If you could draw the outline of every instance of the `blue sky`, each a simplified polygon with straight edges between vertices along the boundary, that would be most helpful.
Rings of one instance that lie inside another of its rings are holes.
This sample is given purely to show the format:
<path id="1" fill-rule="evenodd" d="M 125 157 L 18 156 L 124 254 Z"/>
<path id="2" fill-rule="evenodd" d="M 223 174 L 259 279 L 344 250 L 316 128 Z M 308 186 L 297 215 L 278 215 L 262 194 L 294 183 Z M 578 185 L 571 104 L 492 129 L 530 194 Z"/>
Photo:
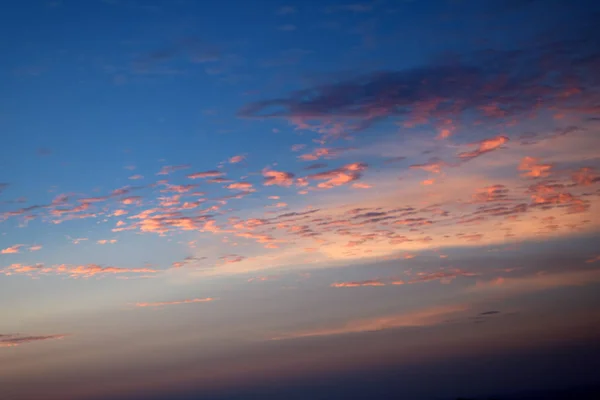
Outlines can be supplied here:
<path id="1" fill-rule="evenodd" d="M 13 399 L 48 398 L 65 399 L 124 398 L 178 392 L 184 397 L 210 391 L 226 397 L 232 387 L 269 386 L 272 380 L 303 382 L 314 374 L 341 379 L 350 369 L 368 380 L 374 370 L 401 371 L 420 365 L 417 383 L 452 359 L 490 357 L 520 349 L 525 353 L 557 348 L 576 336 L 583 347 L 598 334 L 600 172 L 598 51 L 600 38 L 593 24 L 600 10 L 594 1 L 312 1 L 297 2 L 89 0 L 24 1 L 4 5 L 0 23 L 0 88 L 0 305 L 0 384 Z M 438 389 L 411 387 L 416 399 L 458 395 L 441 383 Z M 587 376 L 555 372 L 543 385 L 586 383 Z M 470 394 L 498 393 L 508 388 L 488 380 Z"/>

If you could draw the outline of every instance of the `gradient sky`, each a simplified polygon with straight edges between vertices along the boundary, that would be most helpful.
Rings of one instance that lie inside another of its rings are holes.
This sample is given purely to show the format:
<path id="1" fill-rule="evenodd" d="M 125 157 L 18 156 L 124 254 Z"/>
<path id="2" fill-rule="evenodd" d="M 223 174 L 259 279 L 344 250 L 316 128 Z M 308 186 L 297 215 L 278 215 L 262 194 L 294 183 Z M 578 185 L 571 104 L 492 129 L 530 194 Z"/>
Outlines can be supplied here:
<path id="1" fill-rule="evenodd" d="M 394 371 L 400 386 L 377 385 L 380 395 L 399 390 L 419 399 L 591 383 L 595 369 L 539 369 L 568 353 L 576 366 L 600 353 L 600 32 L 594 25 L 600 18 L 600 3 L 592 0 L 489 0 L 261 1 L 23 0 L 3 3 L 0 20 L 0 360 L 0 399 L 188 399 L 209 393 L 226 397 L 246 388 L 285 388 L 285 398 L 302 398 L 305 388 L 320 387 L 323 394 L 347 386 L 335 380 L 352 373 L 352 383 Z"/>

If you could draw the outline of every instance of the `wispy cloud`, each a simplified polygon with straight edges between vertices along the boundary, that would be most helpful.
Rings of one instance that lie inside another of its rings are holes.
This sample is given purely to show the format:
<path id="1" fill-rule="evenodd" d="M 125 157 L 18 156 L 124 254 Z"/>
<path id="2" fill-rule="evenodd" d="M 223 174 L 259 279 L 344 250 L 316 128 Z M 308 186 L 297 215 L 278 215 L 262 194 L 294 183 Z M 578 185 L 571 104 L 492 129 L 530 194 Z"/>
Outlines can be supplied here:
<path id="1" fill-rule="evenodd" d="M 197 303 L 211 302 L 217 299 L 213 298 L 195 298 L 191 299 L 179 300 L 174 301 L 158 302 L 139 302 L 135 304 L 138 307 L 160 307 L 174 305 L 188 304 Z"/>
<path id="2" fill-rule="evenodd" d="M 58 339 L 62 339 L 69 336 L 64 334 L 46 335 L 42 336 L 30 336 L 15 334 L 0 334 L 0 347 L 12 347 L 19 346 L 25 344 Z"/>
<path id="3" fill-rule="evenodd" d="M 406 313 L 374 318 L 350 321 L 343 325 L 325 328 L 294 332 L 275 337 L 274 336 L 273 340 L 293 339 L 311 337 L 337 335 L 378 331 L 389 329 L 430 326 L 443 323 L 448 317 L 468 311 L 468 307 L 464 305 L 447 305 L 433 307 Z"/>

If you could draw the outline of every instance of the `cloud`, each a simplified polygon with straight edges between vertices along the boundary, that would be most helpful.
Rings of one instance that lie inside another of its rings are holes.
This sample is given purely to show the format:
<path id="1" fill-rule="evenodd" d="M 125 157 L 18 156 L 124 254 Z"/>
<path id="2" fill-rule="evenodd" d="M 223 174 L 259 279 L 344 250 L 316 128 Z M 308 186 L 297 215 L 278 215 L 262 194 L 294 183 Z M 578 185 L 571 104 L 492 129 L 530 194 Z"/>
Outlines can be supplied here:
<path id="1" fill-rule="evenodd" d="M 96 264 L 78 265 L 72 265 L 64 264 L 49 266 L 42 264 L 29 265 L 17 264 L 11 264 L 10 266 L 0 269 L 0 273 L 8 276 L 22 274 L 31 276 L 63 275 L 72 278 L 88 278 L 96 276 L 102 276 L 118 274 L 138 274 L 157 273 L 158 271 L 148 268 L 124 268 L 108 266 L 104 267 Z"/>
<path id="2" fill-rule="evenodd" d="M 297 157 L 305 161 L 313 161 L 317 160 L 321 158 L 326 158 L 330 159 L 338 156 L 343 152 L 351 150 L 351 148 L 328 148 L 322 147 L 314 150 L 310 153 L 303 154 Z"/>
<path id="3" fill-rule="evenodd" d="M 519 116 L 529 116 L 549 108 L 594 112 L 588 105 L 597 100 L 599 83 L 594 78 L 598 54 L 597 38 L 582 22 L 577 28 L 568 30 L 559 38 L 549 36 L 529 43 L 523 43 L 521 49 L 483 51 L 438 58 L 431 62 L 411 69 L 372 72 L 302 89 L 281 97 L 262 100 L 248 104 L 239 111 L 240 116 L 248 118 L 285 118 L 302 129 L 309 129 L 330 135 L 336 122 L 346 127 L 337 133 L 363 130 L 382 118 L 395 117 L 406 122 L 412 120 L 417 112 L 419 123 L 438 124 L 449 119 L 454 121 L 467 112 L 479 122 L 505 120 Z M 489 144 L 480 143 L 478 149 L 463 154 L 462 158 L 469 159 L 490 151 Z M 573 91 L 573 81 L 586 86 L 586 93 Z"/>
<path id="4" fill-rule="evenodd" d="M 60 339 L 64 338 L 69 335 L 61 334 L 38 336 L 27 336 L 15 334 L 0 334 L 0 347 L 11 347 L 37 342 L 51 340 Z"/>
<path id="5" fill-rule="evenodd" d="M 226 264 L 238 263 L 246 259 L 246 257 L 244 256 L 234 254 L 231 254 L 220 257 L 220 259 Z"/>
<path id="6" fill-rule="evenodd" d="M 237 155 L 232 157 L 228 159 L 228 162 L 233 164 L 238 163 L 244 160 L 245 158 L 245 156 L 243 155 Z"/>
<path id="7" fill-rule="evenodd" d="M 25 245 L 21 244 L 17 244 L 1 250 L 0 253 L 1 254 L 15 254 L 19 253 L 20 248 L 21 248 Z"/>
<path id="8" fill-rule="evenodd" d="M 195 303 L 199 303 L 210 302 L 216 300 L 213 298 L 192 298 L 194 299 L 189 299 L 173 301 L 161 302 L 141 302 L 135 303 L 136 307 L 160 307 L 172 305 L 188 304 Z"/>
<path id="9" fill-rule="evenodd" d="M 244 190 L 248 191 L 249 190 L 253 190 L 253 186 L 251 183 L 247 182 L 235 182 L 230 184 L 226 187 L 229 189 Z"/>
<path id="10" fill-rule="evenodd" d="M 435 173 L 440 173 L 443 167 L 447 165 L 447 164 L 439 160 L 431 160 L 427 163 L 419 164 L 414 164 L 409 167 L 412 169 L 420 169 L 428 172 Z"/>
<path id="11" fill-rule="evenodd" d="M 450 316 L 462 313 L 469 308 L 463 305 L 443 305 L 405 313 L 374 318 L 350 321 L 343 325 L 325 328 L 295 332 L 275 337 L 273 340 L 295 339 L 299 338 L 325 336 L 370 332 L 392 329 L 415 327 L 421 327 L 441 324 Z"/>
<path id="12" fill-rule="evenodd" d="M 269 186 L 274 185 L 288 187 L 292 185 L 293 183 L 294 174 L 289 172 L 277 171 L 269 169 L 264 169 L 261 174 L 265 177 L 264 184 L 265 186 Z"/>
<path id="13" fill-rule="evenodd" d="M 587 260 L 586 259 L 586 263 L 594 263 L 600 261 L 600 255 L 593 257 Z"/>
<path id="14" fill-rule="evenodd" d="M 189 169 L 191 167 L 188 163 L 184 165 L 167 166 L 163 166 L 159 172 L 155 175 L 168 175 L 174 172 L 181 170 Z"/>
<path id="15" fill-rule="evenodd" d="M 139 180 L 144 178 L 144 176 L 138 174 L 136 175 L 131 176 L 127 179 L 134 180 Z"/>
<path id="16" fill-rule="evenodd" d="M 457 157 L 464 159 L 471 159 L 490 152 L 496 150 L 509 141 L 509 138 L 505 136 L 497 136 L 495 137 L 486 139 L 474 144 L 478 147 L 476 149 L 471 151 L 459 153 Z"/>
<path id="17" fill-rule="evenodd" d="M 496 292 L 505 294 L 512 293 L 528 293 L 562 287 L 577 286 L 583 286 L 600 282 L 600 271 L 596 270 L 581 270 L 577 271 L 572 271 L 553 273 L 547 273 L 541 272 L 535 275 L 511 278 L 509 277 L 499 277 L 489 280 L 479 281 L 473 286 L 468 289 L 472 292 L 487 292 L 492 293 Z"/>
<path id="18" fill-rule="evenodd" d="M 540 164 L 539 159 L 532 157 L 524 157 L 518 167 L 519 171 L 526 171 L 520 176 L 525 177 L 529 177 L 533 178 L 546 177 L 550 174 L 551 164 Z"/>
<path id="19" fill-rule="evenodd" d="M 347 184 L 360 179 L 362 172 L 367 168 L 367 164 L 358 162 L 345 165 L 339 168 L 333 170 L 312 174 L 306 177 L 307 179 L 314 180 L 320 180 L 324 181 L 317 185 L 319 188 L 326 189 Z"/>
<path id="20" fill-rule="evenodd" d="M 380 280 L 367 280 L 365 281 L 358 281 L 344 282 L 334 283 L 329 286 L 336 288 L 349 287 L 375 287 L 384 286 L 387 284 L 386 283 Z"/>
<path id="21" fill-rule="evenodd" d="M 500 311 L 492 310 L 493 311 L 488 311 L 479 313 L 478 315 L 480 316 L 495 315 L 500 313 Z"/>
<path id="22" fill-rule="evenodd" d="M 42 249 L 42 245 L 33 245 L 29 247 L 29 251 L 33 252 L 34 251 L 38 251 Z"/>
<path id="23" fill-rule="evenodd" d="M 106 240 L 108 239 L 101 239 L 103 240 L 98 240 L 97 243 L 102 245 L 109 244 L 113 244 L 117 243 L 117 240 L 115 239 Z"/>
<path id="24" fill-rule="evenodd" d="M 208 171 L 193 173 L 186 176 L 191 179 L 208 178 L 220 177 L 224 174 L 220 171 L 215 170 L 212 170 Z"/>

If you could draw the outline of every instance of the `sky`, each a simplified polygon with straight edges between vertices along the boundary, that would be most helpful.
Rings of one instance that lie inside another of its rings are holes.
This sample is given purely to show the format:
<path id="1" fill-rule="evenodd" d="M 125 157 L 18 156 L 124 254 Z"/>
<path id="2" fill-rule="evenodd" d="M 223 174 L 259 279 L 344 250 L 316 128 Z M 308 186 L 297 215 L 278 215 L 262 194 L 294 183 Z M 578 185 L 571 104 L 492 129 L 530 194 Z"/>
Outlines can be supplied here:
<path id="1" fill-rule="evenodd" d="M 0 348 L 0 399 L 234 399 L 254 395 L 275 398 L 383 398 L 400 394 L 416 399 L 437 399 L 596 383 L 600 346 L 600 34 L 594 23 L 600 16 L 600 3 L 590 0 L 491 0 L 259 1 L 27 0 L 3 3 L 0 15 Z"/>

